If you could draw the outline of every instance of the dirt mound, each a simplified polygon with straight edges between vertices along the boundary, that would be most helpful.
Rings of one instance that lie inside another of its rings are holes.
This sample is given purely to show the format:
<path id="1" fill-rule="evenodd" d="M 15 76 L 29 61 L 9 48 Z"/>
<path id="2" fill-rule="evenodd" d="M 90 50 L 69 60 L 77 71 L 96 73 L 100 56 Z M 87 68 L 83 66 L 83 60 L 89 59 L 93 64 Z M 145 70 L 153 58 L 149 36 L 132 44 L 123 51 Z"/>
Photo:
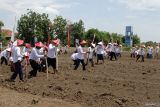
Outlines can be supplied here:
<path id="1" fill-rule="evenodd" d="M 39 96 L 31 95 L 32 94 L 19 93 L 15 91 L 0 87 L 0 93 L 1 91 L 0 98 L 0 107 L 83 107 L 77 104 L 72 104 L 61 100 L 48 98 L 43 98 Z"/>

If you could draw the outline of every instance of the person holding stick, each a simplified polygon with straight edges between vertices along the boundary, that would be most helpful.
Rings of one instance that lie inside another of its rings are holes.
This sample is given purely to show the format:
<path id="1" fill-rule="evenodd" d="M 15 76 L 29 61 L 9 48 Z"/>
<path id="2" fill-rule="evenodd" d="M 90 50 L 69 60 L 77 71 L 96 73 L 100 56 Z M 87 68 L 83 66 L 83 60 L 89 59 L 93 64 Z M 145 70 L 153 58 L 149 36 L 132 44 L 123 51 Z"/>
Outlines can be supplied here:
<path id="1" fill-rule="evenodd" d="M 7 64 L 8 66 L 8 61 L 10 56 L 11 50 L 11 48 L 9 48 L 5 49 L 5 50 L 1 52 L 1 65 L 2 65 L 4 61 L 6 66 Z"/>
<path id="2" fill-rule="evenodd" d="M 87 55 L 88 53 L 87 58 L 87 65 L 88 63 L 88 59 L 89 61 L 90 62 L 92 67 L 94 67 L 93 54 L 94 56 L 95 48 L 95 44 L 91 43 L 91 45 L 88 49 Z"/>
<path id="3" fill-rule="evenodd" d="M 32 76 L 35 77 L 37 76 L 37 72 L 39 69 L 40 58 L 43 58 L 44 56 L 45 55 L 41 55 L 40 56 L 39 51 L 43 46 L 42 42 L 37 42 L 39 43 L 36 43 L 34 48 L 32 49 L 29 59 L 31 66 L 33 70 L 32 69 L 29 73 L 31 78 Z"/>
<path id="4" fill-rule="evenodd" d="M 21 51 L 20 46 L 25 42 L 22 40 L 18 40 L 14 41 L 17 42 L 15 44 L 17 45 L 12 48 L 12 54 L 13 62 L 15 70 L 12 75 L 10 79 L 10 80 L 14 82 L 18 74 L 19 74 L 19 77 L 22 82 L 23 80 L 23 74 L 21 62 L 23 57 L 21 53 Z"/>

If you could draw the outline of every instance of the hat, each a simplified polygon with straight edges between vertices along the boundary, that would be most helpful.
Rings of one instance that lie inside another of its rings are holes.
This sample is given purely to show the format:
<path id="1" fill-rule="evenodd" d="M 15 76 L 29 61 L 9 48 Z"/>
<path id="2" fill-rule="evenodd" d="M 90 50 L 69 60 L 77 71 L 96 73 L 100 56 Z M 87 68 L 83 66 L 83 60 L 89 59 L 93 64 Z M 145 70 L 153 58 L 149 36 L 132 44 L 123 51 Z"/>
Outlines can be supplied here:
<path id="1" fill-rule="evenodd" d="M 90 44 L 94 47 L 95 47 L 95 44 L 93 43 Z"/>
<path id="2" fill-rule="evenodd" d="M 17 42 L 17 46 L 19 46 L 23 44 L 25 42 L 22 40 L 18 39 Z"/>
<path id="3" fill-rule="evenodd" d="M 13 46 L 19 46 L 23 44 L 25 42 L 23 40 L 17 39 L 13 44 Z"/>
<path id="4" fill-rule="evenodd" d="M 80 45 L 88 43 L 84 40 L 83 39 L 80 43 Z"/>
<path id="5" fill-rule="evenodd" d="M 60 43 L 60 39 L 55 39 L 57 40 L 52 40 L 52 43 L 56 44 L 54 45 L 59 45 Z"/>
<path id="6" fill-rule="evenodd" d="M 28 43 L 26 43 L 25 46 L 27 48 L 31 48 L 31 45 Z"/>
<path id="7" fill-rule="evenodd" d="M 101 42 L 99 42 L 98 45 L 103 45 L 103 43 Z"/>
<path id="8" fill-rule="evenodd" d="M 39 47 L 43 47 L 43 43 L 42 42 L 38 42 L 34 44 L 36 45 L 34 46 Z"/>
<path id="9" fill-rule="evenodd" d="M 107 43 L 110 45 L 112 45 L 112 43 Z"/>
<path id="10" fill-rule="evenodd" d="M 11 48 L 7 48 L 6 50 L 10 52 L 11 52 Z"/>

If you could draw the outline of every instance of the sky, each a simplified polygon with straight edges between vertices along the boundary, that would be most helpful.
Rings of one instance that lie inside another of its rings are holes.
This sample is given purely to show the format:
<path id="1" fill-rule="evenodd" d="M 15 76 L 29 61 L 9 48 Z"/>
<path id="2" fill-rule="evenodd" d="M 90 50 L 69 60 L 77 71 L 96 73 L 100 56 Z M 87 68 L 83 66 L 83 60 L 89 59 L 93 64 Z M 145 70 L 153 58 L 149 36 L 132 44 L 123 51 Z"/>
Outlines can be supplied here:
<path id="1" fill-rule="evenodd" d="M 143 42 L 149 41 L 153 41 L 160 42 L 160 0 L 0 0 L 0 18 L 4 23 L 5 24 L 4 28 L 6 28 L 13 29 L 13 28 L 15 21 L 15 16 L 17 20 L 18 20 L 23 13 L 24 15 L 27 11 L 27 9 L 31 9 L 37 12 L 42 13 L 48 13 L 51 20 L 53 20 L 54 19 L 56 15 L 60 15 L 67 19 L 72 21 L 73 22 L 79 21 L 81 18 L 84 22 L 85 28 L 86 30 L 92 28 L 98 28 L 99 30 L 106 31 L 111 33 L 114 32 L 125 35 L 125 26 L 133 26 L 133 32 L 139 36 Z"/>

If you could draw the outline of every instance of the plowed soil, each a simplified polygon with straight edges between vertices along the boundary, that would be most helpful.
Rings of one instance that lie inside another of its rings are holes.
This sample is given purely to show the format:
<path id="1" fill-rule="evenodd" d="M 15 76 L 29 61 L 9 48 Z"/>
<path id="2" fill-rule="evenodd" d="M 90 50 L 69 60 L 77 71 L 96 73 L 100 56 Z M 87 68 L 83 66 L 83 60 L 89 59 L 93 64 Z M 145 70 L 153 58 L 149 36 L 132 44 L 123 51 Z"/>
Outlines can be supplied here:
<path id="1" fill-rule="evenodd" d="M 78 104 L 77 107 L 83 106 L 84 107 L 160 107 L 160 60 L 154 59 L 148 60 L 150 59 L 145 59 L 145 63 L 137 62 L 133 59 L 129 57 L 129 53 L 123 53 L 122 58 L 120 58 L 116 61 L 110 61 L 106 59 L 104 64 L 96 65 L 92 68 L 89 64 L 86 71 L 83 71 L 81 65 L 75 72 L 73 69 L 73 63 L 70 58 L 71 53 L 67 53 L 69 54 L 59 56 L 59 74 L 52 74 L 52 68 L 49 68 L 49 80 L 46 79 L 46 73 L 42 72 L 38 72 L 38 76 L 27 80 L 24 82 L 20 82 L 18 76 L 16 82 L 9 82 L 5 80 L 11 76 L 12 72 L 10 72 L 9 66 L 4 65 L 0 66 L 0 87 L 5 87 L 9 92 L 13 90 L 17 93 L 25 94 L 24 98 L 26 98 L 26 102 L 28 102 L 28 97 L 33 95 L 37 96 L 41 98 L 41 100 L 37 102 L 42 104 L 43 98 L 52 99 L 59 99 L 69 103 Z M 1 96 L 6 92 L 0 91 L 0 102 L 2 101 Z M 62 106 L 55 106 L 52 102 L 50 107 L 60 107 Z M 28 66 L 27 70 L 30 71 L 31 67 Z M 66 105 L 62 107 L 70 107 Z M 18 103 L 15 103 L 18 107 Z M 25 107 L 30 107 L 30 105 Z M 44 106 L 42 107 L 46 107 L 48 106 Z M 1 107 L 1 102 L 0 105 Z"/>

